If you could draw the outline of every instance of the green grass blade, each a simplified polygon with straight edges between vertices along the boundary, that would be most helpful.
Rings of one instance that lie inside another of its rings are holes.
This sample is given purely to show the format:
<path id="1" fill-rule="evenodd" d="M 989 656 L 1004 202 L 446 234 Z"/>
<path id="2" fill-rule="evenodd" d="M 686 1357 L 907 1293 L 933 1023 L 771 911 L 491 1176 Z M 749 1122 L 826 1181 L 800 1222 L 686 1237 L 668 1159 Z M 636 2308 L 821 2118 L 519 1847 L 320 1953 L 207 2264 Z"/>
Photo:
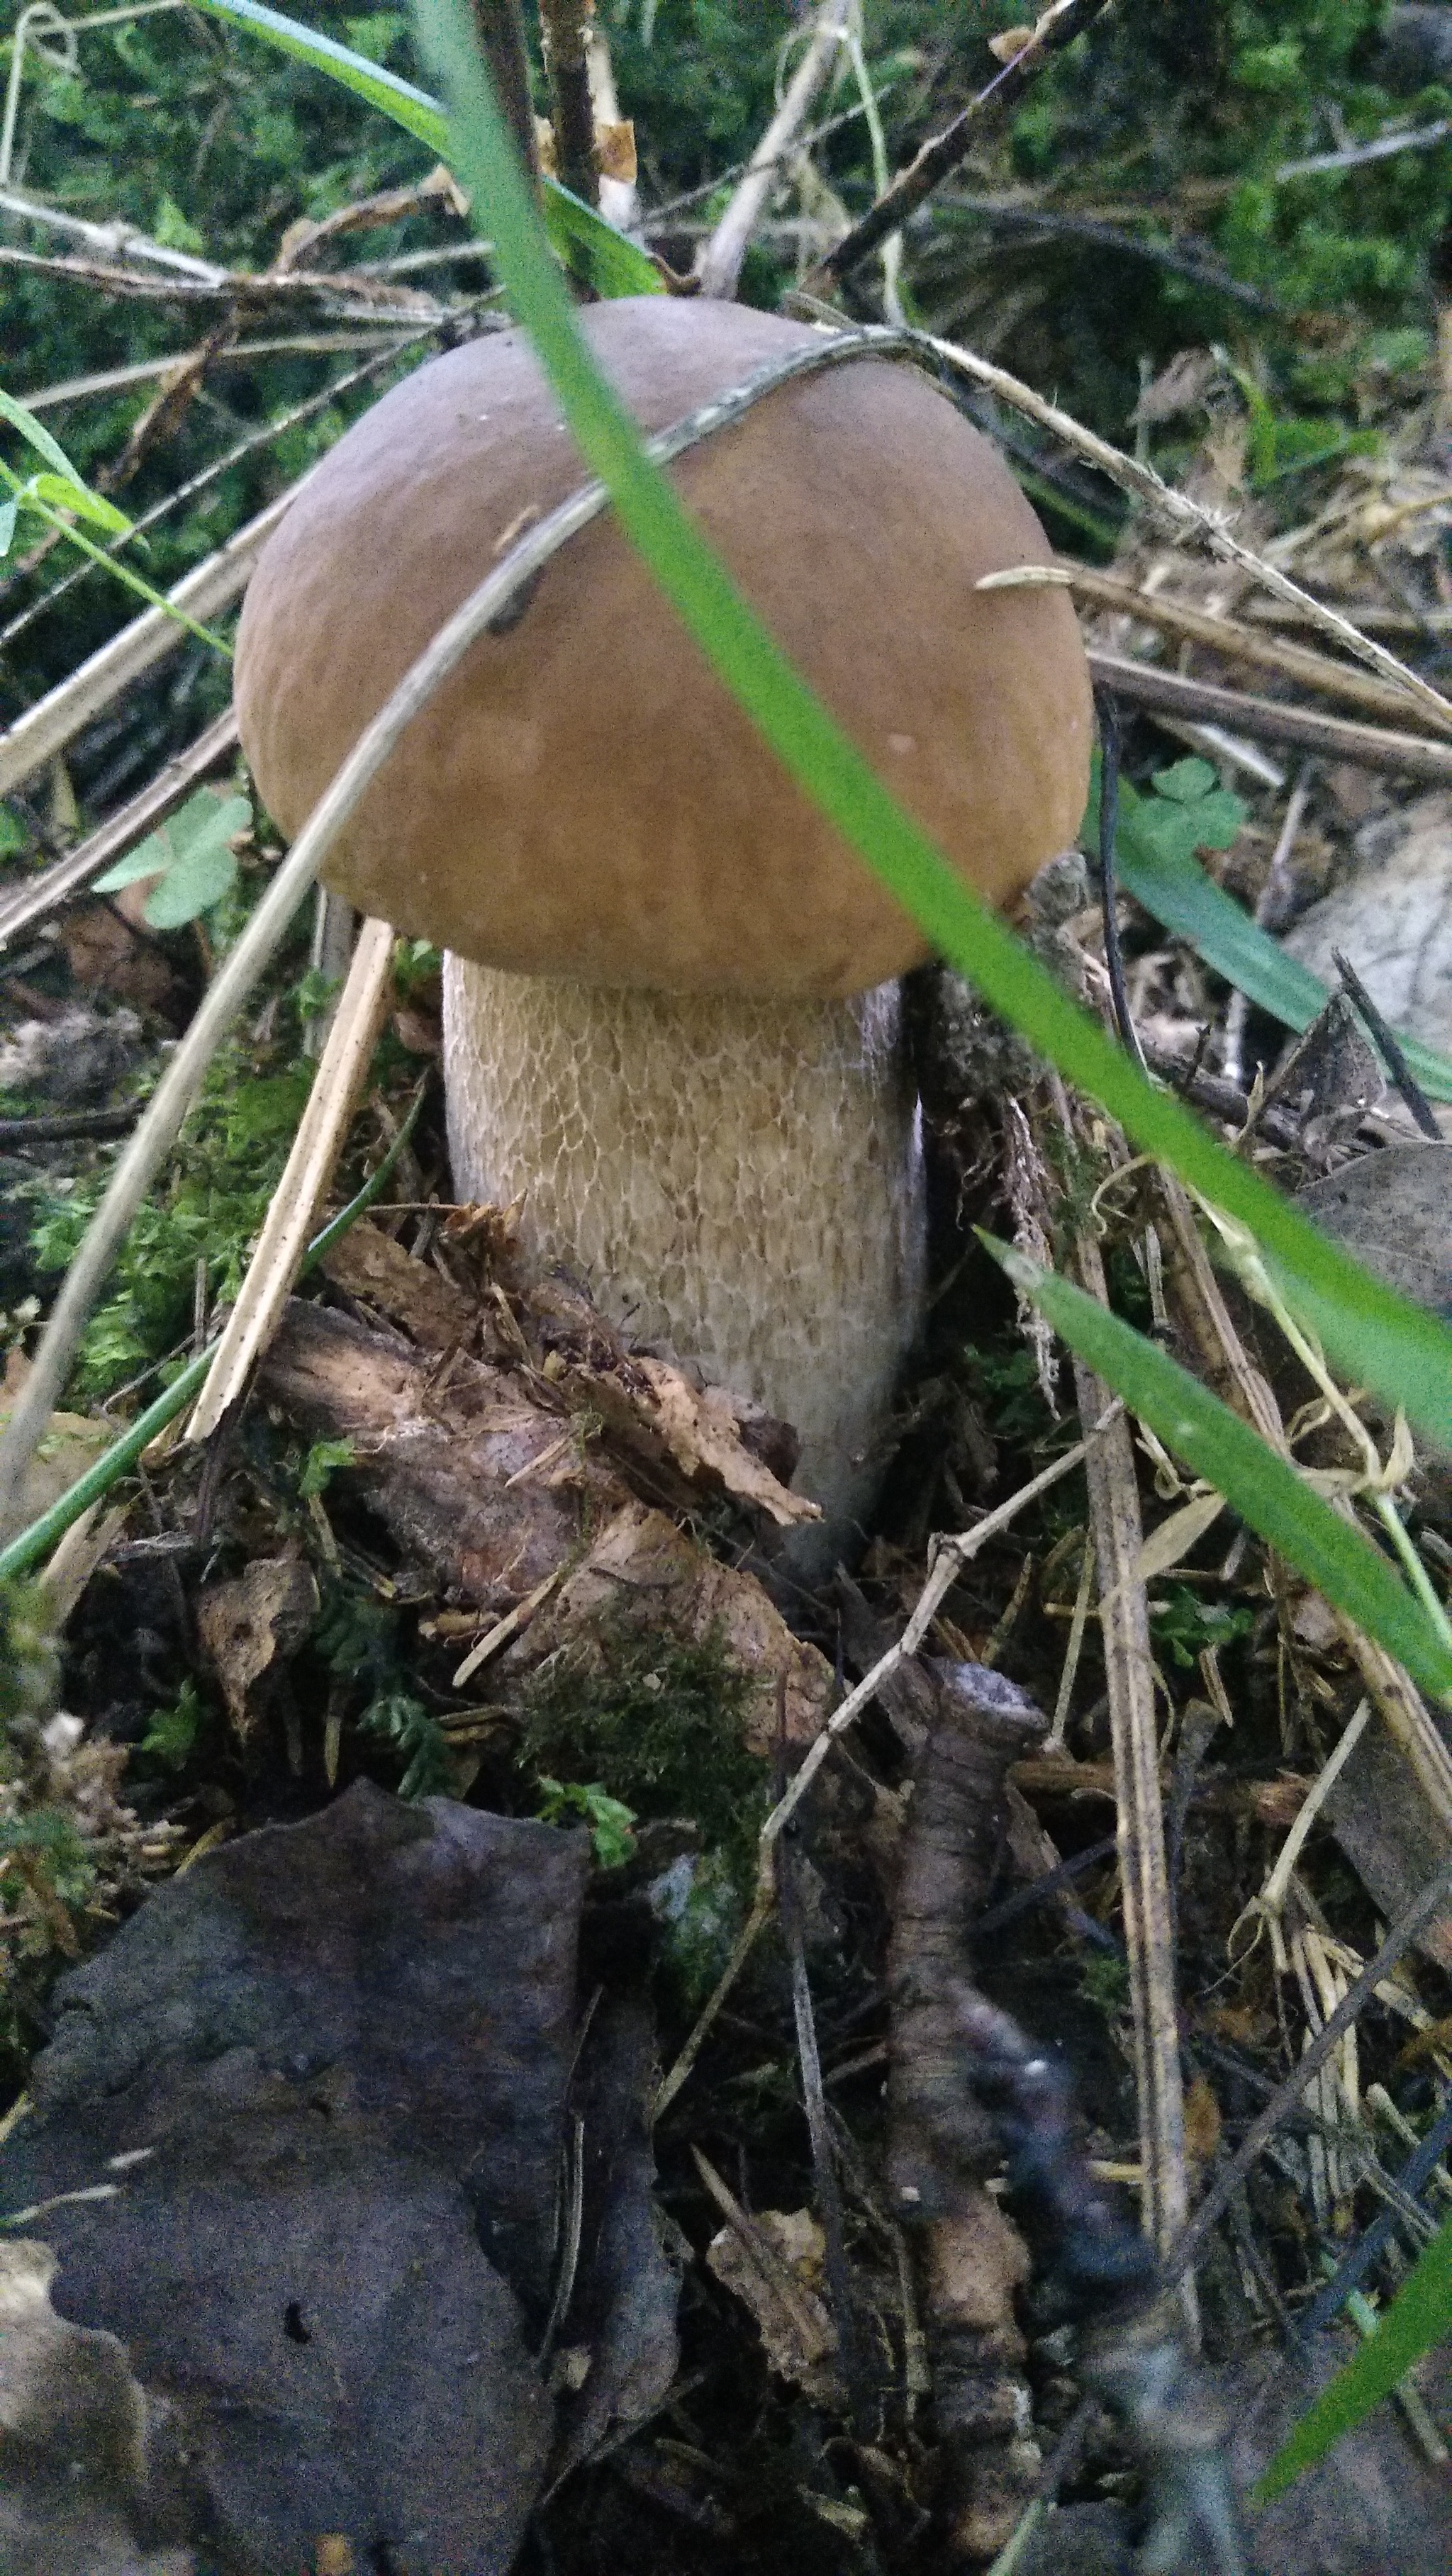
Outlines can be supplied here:
<path id="1" fill-rule="evenodd" d="M 1022 1294 L 1033 1301 L 1063 1340 L 1138 1414 L 1192 1473 L 1213 1487 L 1257 1534 L 1308 1577 L 1320 1592 L 1384 1645 L 1435 1698 L 1452 1699 L 1452 1652 L 1399 1574 L 1359 1530 L 1341 1518 L 1261 1436 L 1168 1354 L 1071 1282 L 984 1234 L 981 1238 Z"/>
<path id="2" fill-rule="evenodd" d="M 1169 850 L 1142 825 L 1142 800 L 1123 782 L 1116 840 L 1116 867 L 1125 887 L 1163 927 L 1186 940 L 1212 969 L 1291 1030 L 1309 1027 L 1328 999 L 1328 989 L 1316 975 L 1284 951 L 1231 896 L 1213 882 L 1193 857 Z M 1430 1098 L 1452 1103 L 1452 1063 L 1411 1038 L 1401 1038 L 1402 1049 L 1420 1085 Z"/>
<path id="3" fill-rule="evenodd" d="M 277 50 L 328 76 L 446 159 L 450 153 L 450 123 L 439 103 L 425 92 L 332 39 L 255 0 L 196 0 L 196 5 L 213 17 L 244 27 Z M 590 206 L 550 178 L 543 181 L 544 217 L 553 247 L 575 275 L 605 298 L 665 292 L 660 274 L 643 251 L 611 226 Z"/>
<path id="4" fill-rule="evenodd" d="M 1252 2494 L 1252 2503 L 1262 2505 L 1281 2493 L 1391 2394 L 1421 2357 L 1452 2334 L 1452 2221 L 1450 2217 L 1421 2255 L 1377 2329 L 1313 2403 L 1269 2465 Z"/>
<path id="5" fill-rule="evenodd" d="M 53 435 L 33 413 L 15 396 L 0 387 L 0 417 L 9 422 L 25 440 L 67 484 L 82 492 L 86 490 L 83 478 Z M 129 528 L 130 523 L 117 511 L 115 516 L 120 528 Z"/>
<path id="6" fill-rule="evenodd" d="M 456 111 L 453 165 L 473 194 L 476 221 L 487 229 L 515 312 L 529 331 L 586 463 L 608 486 L 620 519 L 688 629 L 796 780 L 914 916 L 933 945 L 971 979 L 988 1002 L 1120 1122 L 1142 1150 L 1170 1164 L 1205 1197 L 1250 1228 L 1285 1295 L 1340 1363 L 1452 1448 L 1452 1337 L 1434 1318 L 1372 1279 L 1221 1145 L 1181 1102 L 1147 1082 L 1125 1054 L 969 891 L 794 669 L 740 597 L 666 479 L 644 457 L 637 432 L 583 342 L 475 46 L 466 0 L 416 0 L 422 45 Z"/>

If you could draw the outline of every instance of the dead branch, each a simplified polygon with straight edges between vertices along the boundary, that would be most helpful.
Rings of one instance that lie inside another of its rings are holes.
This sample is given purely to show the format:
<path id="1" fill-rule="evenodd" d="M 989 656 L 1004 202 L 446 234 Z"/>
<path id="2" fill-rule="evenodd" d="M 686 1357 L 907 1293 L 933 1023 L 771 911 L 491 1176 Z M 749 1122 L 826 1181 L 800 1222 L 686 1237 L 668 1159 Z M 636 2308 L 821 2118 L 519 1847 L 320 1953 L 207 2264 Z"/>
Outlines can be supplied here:
<path id="1" fill-rule="evenodd" d="M 964 1931 L 985 1906 L 1007 1820 L 1007 1769 L 1041 1740 L 1046 1721 L 1024 1692 L 984 1666 L 938 1664 L 937 1716 L 917 1766 L 889 1952 L 890 2025 L 888 2177 L 892 2209 L 916 2234 L 924 2258 L 923 2308 L 945 2477 L 940 2509 L 950 2559 L 982 2564 L 1006 2543 L 1038 2483 L 1039 2451 L 1024 2432 L 1030 2406 L 1013 2294 L 1029 2273 L 1028 2249 L 984 2186 L 998 2155 L 997 2130 L 972 2090 L 960 2024 L 959 2000 L 969 1971 Z"/>
<path id="2" fill-rule="evenodd" d="M 550 87 L 557 176 L 566 187 L 592 205 L 599 203 L 599 173 L 595 155 L 594 112 L 588 73 L 586 29 L 591 12 L 590 0 L 541 0 L 540 16 L 543 54 Z"/>
<path id="3" fill-rule="evenodd" d="M 1452 782 L 1452 746 L 1253 695 L 1092 648 L 1087 654 L 1094 680 L 1120 698 L 1189 722 L 1213 721 L 1255 738 L 1284 743 L 1360 766 L 1444 785 Z"/>
<path id="4" fill-rule="evenodd" d="M 158 828 L 191 795 L 195 787 L 235 751 L 237 740 L 236 714 L 229 708 L 185 751 L 168 762 L 141 792 L 60 860 L 0 900 L 0 953 L 38 920 L 43 919 L 88 885 L 102 870 Z"/>
<path id="5" fill-rule="evenodd" d="M 805 291 L 822 294 L 837 286 L 893 233 L 964 158 L 971 146 L 1004 122 L 1055 53 L 1071 43 L 1101 15 L 1109 0 L 1055 0 L 1040 18 L 1031 39 L 942 133 L 929 141 L 871 209 L 805 280 Z"/>

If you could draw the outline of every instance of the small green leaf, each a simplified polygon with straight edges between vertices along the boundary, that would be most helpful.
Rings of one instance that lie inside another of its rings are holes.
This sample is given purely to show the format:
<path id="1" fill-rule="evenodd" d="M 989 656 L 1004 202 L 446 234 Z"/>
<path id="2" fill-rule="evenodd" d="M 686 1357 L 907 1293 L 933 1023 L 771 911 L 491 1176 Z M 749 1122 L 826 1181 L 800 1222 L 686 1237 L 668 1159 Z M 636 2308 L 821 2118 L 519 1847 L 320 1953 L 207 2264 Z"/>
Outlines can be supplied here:
<path id="1" fill-rule="evenodd" d="M 175 856 L 166 827 L 162 827 L 115 863 L 94 881 L 94 891 L 105 893 L 117 891 L 135 882 L 164 872 L 173 862 Z"/>
<path id="2" fill-rule="evenodd" d="M 303 1463 L 299 1478 L 298 1492 L 301 1498 L 307 1500 L 321 1497 L 334 1470 L 351 1466 L 355 1463 L 356 1454 L 353 1442 L 346 1438 L 335 1440 L 321 1440 L 312 1444 Z"/>
<path id="3" fill-rule="evenodd" d="M 1153 775 L 1152 783 L 1159 795 L 1181 804 L 1193 804 L 1220 786 L 1218 774 L 1209 763 L 1197 757 L 1184 759 Z"/>
<path id="4" fill-rule="evenodd" d="M 235 885 L 239 866 L 233 853 L 224 845 L 205 841 L 179 856 L 144 902 L 143 913 L 147 924 L 156 930 L 182 928 L 223 900 Z"/>
<path id="5" fill-rule="evenodd" d="M 27 442 L 69 485 L 85 489 L 83 479 L 59 443 L 40 421 L 20 400 L 0 386 L 0 417 L 10 422 Z"/>
<path id="6" fill-rule="evenodd" d="M 9 807 L 0 803 L 0 856 L 8 856 L 26 846 L 28 836 L 22 824 Z"/>
<path id="7" fill-rule="evenodd" d="M 1262 1538 L 1390 1652 L 1438 1699 L 1452 1701 L 1452 1655 L 1420 1602 L 1363 1533 L 1332 1510 L 1256 1432 L 1178 1362 L 1072 1283 L 985 1234 L 979 1237 L 1021 1293 L 1038 1307 L 1064 1341 L 1138 1414 L 1191 1472 L 1214 1488 Z"/>
<path id="8" fill-rule="evenodd" d="M 1302 1031 L 1313 1022 L 1329 998 L 1325 983 L 1278 945 L 1231 896 L 1213 882 L 1195 860 L 1192 849 L 1166 835 L 1152 818 L 1154 800 L 1141 797 L 1122 781 L 1116 843 L 1116 869 L 1127 891 L 1166 929 L 1188 941 L 1204 963 L 1291 1030 Z M 1399 1041 L 1418 1082 L 1430 1099 L 1452 1103 L 1452 1063 L 1409 1036 Z M 1097 847 L 1097 786 L 1084 830 L 1085 847 Z M 1224 846 L 1207 837 L 1204 846 Z"/>
<path id="9" fill-rule="evenodd" d="M 16 497 L 22 509 L 30 497 L 49 503 L 51 507 L 66 510 L 113 535 L 129 535 L 132 531 L 132 522 L 109 501 L 73 477 L 42 471 L 31 477 Z"/>
<path id="10" fill-rule="evenodd" d="M 1419 2359 L 1452 2334 L 1452 2221 L 1450 2217 L 1425 2249 L 1371 2337 L 1318 2396 L 1269 2465 L 1252 2494 L 1253 2503 L 1266 2504 L 1325 2455 L 1343 2435 L 1364 2421 L 1378 2403 L 1394 2391 Z"/>

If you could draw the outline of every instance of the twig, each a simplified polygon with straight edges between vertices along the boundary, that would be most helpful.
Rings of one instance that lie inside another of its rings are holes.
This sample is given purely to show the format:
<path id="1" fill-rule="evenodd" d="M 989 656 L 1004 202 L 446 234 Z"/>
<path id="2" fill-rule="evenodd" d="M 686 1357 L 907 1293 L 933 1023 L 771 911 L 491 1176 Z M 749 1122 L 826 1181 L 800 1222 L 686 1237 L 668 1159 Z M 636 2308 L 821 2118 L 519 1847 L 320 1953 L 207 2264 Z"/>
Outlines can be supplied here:
<path id="1" fill-rule="evenodd" d="M 390 978 L 394 935 L 390 924 L 369 919 L 360 934 L 345 989 L 285 1166 L 186 1436 L 194 1444 L 208 1438 L 243 1395 L 252 1370 L 275 1329 L 351 1121 L 359 1088 L 366 1078 L 384 1012 Z"/>
<path id="2" fill-rule="evenodd" d="M 130 536 L 115 539 L 103 552 L 112 553 L 184 505 L 238 463 L 327 408 L 343 394 L 377 373 L 397 357 L 435 335 L 430 331 L 393 336 L 362 366 L 350 371 L 235 444 L 133 521 Z M 9 644 L 98 567 L 89 559 L 77 565 L 0 630 L 0 648 Z M 292 345 L 284 342 L 254 344 L 252 354 L 263 354 Z M 238 343 L 230 355 L 241 355 L 248 345 Z"/>
<path id="3" fill-rule="evenodd" d="M 1360 766 L 1443 784 L 1452 783 L 1452 745 L 1256 696 L 1091 648 L 1087 656 L 1093 680 L 1112 688 L 1121 698 L 1189 721 L 1206 720 L 1222 723 L 1254 738 L 1290 744 Z"/>
<path id="4" fill-rule="evenodd" d="M 154 303 L 234 303 L 247 309 L 316 300 L 339 321 L 398 320 L 438 324 L 449 318 L 446 309 L 420 292 L 354 273 L 303 272 L 275 275 L 268 272 L 219 272 L 215 281 L 181 276 L 157 277 L 95 261 L 25 251 L 0 245 L 0 265 L 70 280 L 128 299 Z"/>
<path id="5" fill-rule="evenodd" d="M 1226 659 L 1274 672 L 1306 687 L 1381 716 L 1407 715 L 1405 691 L 1317 652 L 1251 628 L 1228 617 L 1210 613 L 1168 592 L 1146 592 L 1119 578 L 1059 556 L 1053 569 L 1064 577 L 1064 586 L 1092 605 L 1199 644 Z M 1452 719 L 1442 718 L 1441 729 L 1447 730 Z"/>
<path id="6" fill-rule="evenodd" d="M 238 737 L 235 712 L 229 708 L 188 749 L 168 762 L 147 787 L 60 860 L 0 899 L 0 953 L 36 922 L 58 909 L 112 862 L 156 830 L 192 793 L 196 785 L 235 751 Z"/>
<path id="7" fill-rule="evenodd" d="M 1103 12 L 1108 0 L 1055 0 L 1039 20 L 1031 40 L 941 134 L 931 139 L 855 227 L 817 267 L 805 282 L 808 291 L 821 293 L 845 279 L 891 233 L 899 229 L 936 186 L 961 162 L 972 145 L 1011 114 L 1053 54 L 1067 46 Z"/>
<path id="8" fill-rule="evenodd" d="M 1098 835 L 1105 958 L 1115 1019 L 1121 1042 L 1143 1072 L 1148 1072 L 1127 992 L 1118 912 L 1116 846 L 1120 748 L 1120 730 L 1113 698 L 1108 692 L 1095 691 L 1101 751 L 1099 826 Z"/>
<path id="9" fill-rule="evenodd" d="M 527 174 L 534 180 L 539 176 L 538 150 L 530 88 L 529 62 L 518 0 L 472 0 L 472 13 L 497 100 Z"/>
<path id="10" fill-rule="evenodd" d="M 557 174 L 563 185 L 592 205 L 599 203 L 599 175 L 595 157 L 594 112 L 588 77 L 586 34 L 589 0 L 540 0 L 540 23 L 544 60 L 550 88 Z"/>
<path id="11" fill-rule="evenodd" d="M 726 301 L 734 296 L 749 240 L 778 178 L 780 166 L 804 128 L 813 103 L 836 63 L 852 0 L 822 0 L 807 49 L 740 182 L 705 249 L 698 268 L 701 294 Z"/>
<path id="12" fill-rule="evenodd" d="M 1433 1142 L 1442 1143 L 1443 1133 L 1422 1090 L 1416 1082 L 1399 1043 L 1345 952 L 1335 949 L 1332 953 L 1344 991 L 1365 1023 L 1400 1096 L 1421 1133 Z"/>
<path id="13" fill-rule="evenodd" d="M 1118 1398 L 1108 1404 L 1086 1439 L 1063 1454 L 965 1533 L 936 1538 L 931 1571 L 902 1636 L 857 1684 L 813 1741 L 789 1788 L 765 1822 L 759 1842 L 761 1880 L 769 1884 L 771 1852 L 835 1742 L 857 1718 L 899 1666 L 917 1653 L 944 1597 L 985 1543 L 1013 1521 L 1020 1512 L 1085 1460 L 1089 1445 L 1123 1412 Z"/>
<path id="14" fill-rule="evenodd" d="M 0 1118 L 0 1144 L 25 1146 L 46 1144 L 85 1138 L 108 1139 L 127 1133 L 141 1115 L 139 1102 L 117 1107 L 61 1114 Z"/>
<path id="15" fill-rule="evenodd" d="M 778 1908 L 790 1967 L 796 2039 L 817 2198 L 825 2242 L 825 2273 L 851 2413 L 861 2437 L 870 2439 L 870 2387 L 853 2305 L 842 2204 L 824 2090 L 795 1873 L 795 1855 L 789 1841 L 777 1845 L 776 1866 Z"/>
<path id="16" fill-rule="evenodd" d="M 1387 2205 L 1370 2222 L 1344 2256 L 1335 2273 L 1304 2313 L 1301 2326 L 1308 2336 L 1329 2327 L 1346 2302 L 1387 2247 L 1398 2224 L 1398 2209 Z M 1401 2192 L 1414 2201 L 1431 2178 L 1440 2159 L 1452 2142 L 1452 2091 L 1448 2091 L 1432 2124 L 1396 2177 Z"/>
<path id="17" fill-rule="evenodd" d="M 1449 1859 L 1396 1920 L 1383 1943 L 1247 2131 L 1239 2147 L 1217 2175 L 1214 2185 L 1195 2211 L 1165 2262 L 1165 2278 L 1172 2283 L 1182 2276 L 1274 2134 L 1385 1979 L 1428 1922 L 1452 1897 L 1452 1863 Z"/>

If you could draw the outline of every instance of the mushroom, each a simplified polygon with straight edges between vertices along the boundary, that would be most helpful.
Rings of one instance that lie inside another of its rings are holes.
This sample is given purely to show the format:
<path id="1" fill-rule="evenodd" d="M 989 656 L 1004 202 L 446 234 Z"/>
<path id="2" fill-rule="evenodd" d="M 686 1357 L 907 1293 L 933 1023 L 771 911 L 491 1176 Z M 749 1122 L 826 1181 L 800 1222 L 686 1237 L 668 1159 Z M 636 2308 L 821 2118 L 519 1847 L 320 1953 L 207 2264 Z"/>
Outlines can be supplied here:
<path id="1" fill-rule="evenodd" d="M 542 1260 L 575 1262 L 605 1311 L 796 1426 L 801 1487 L 825 1507 L 832 1546 L 871 1499 L 895 1377 L 921 1316 L 925 1232 L 920 1123 L 902 1043 L 897 978 L 928 953 L 919 929 L 781 770 L 607 515 L 564 546 L 505 632 L 486 634 L 414 722 L 333 853 L 328 879 L 362 908 L 445 947 L 445 1071 L 456 1188 L 471 1198 L 524 1202 L 525 1245 Z M 1092 696 L 1071 604 L 1055 587 L 974 594 L 981 576 L 1050 558 L 1042 529 L 995 450 L 919 370 L 866 355 L 780 385 L 671 469 L 700 523 L 775 636 L 970 885 L 1002 904 L 1075 835 L 1086 798 Z M 295 834 L 352 744 L 428 640 L 529 524 L 583 480 L 580 460 L 524 335 L 506 329 L 429 362 L 381 399 L 314 471 L 257 564 L 240 624 L 236 676 L 241 735 L 261 793 L 282 830 Z M 645 430 L 657 430 L 816 337 L 810 326 L 721 302 L 647 298 L 596 304 L 578 317 L 595 353 Z"/>

